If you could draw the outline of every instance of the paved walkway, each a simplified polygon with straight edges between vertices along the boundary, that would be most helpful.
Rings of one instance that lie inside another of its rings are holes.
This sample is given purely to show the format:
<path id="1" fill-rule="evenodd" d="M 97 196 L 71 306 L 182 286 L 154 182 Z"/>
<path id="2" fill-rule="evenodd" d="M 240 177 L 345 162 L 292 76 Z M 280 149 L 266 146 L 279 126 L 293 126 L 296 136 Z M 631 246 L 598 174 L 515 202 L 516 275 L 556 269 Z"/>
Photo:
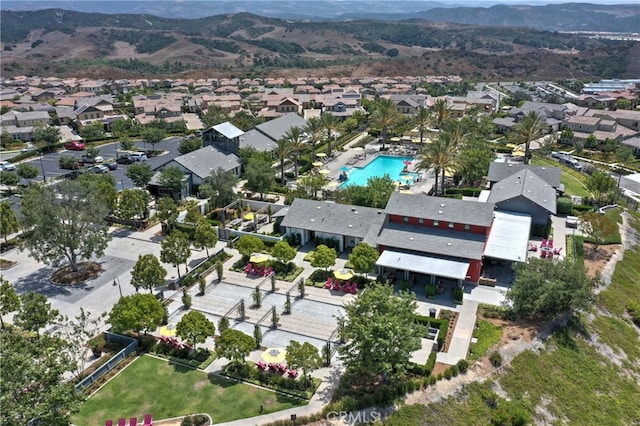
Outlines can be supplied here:
<path id="1" fill-rule="evenodd" d="M 452 365 L 467 357 L 476 320 L 476 315 L 478 306 L 478 302 L 470 300 L 465 300 L 459 311 L 459 314 L 456 326 L 454 330 L 450 345 L 447 352 L 438 352 L 437 357 L 437 362 Z"/>

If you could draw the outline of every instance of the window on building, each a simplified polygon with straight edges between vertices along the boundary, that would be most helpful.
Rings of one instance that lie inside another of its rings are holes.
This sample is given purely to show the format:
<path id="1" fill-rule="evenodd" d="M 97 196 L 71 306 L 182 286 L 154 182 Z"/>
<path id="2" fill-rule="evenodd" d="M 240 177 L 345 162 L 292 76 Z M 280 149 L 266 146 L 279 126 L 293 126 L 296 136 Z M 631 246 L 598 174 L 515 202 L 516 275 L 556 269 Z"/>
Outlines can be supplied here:
<path id="1" fill-rule="evenodd" d="M 409 222 L 409 218 L 405 216 L 404 218 L 403 216 L 403 221 L 405 222 Z"/>
<path id="2" fill-rule="evenodd" d="M 470 226 L 469 224 L 465 224 L 464 227 L 465 230 L 470 230 Z"/>
<path id="3" fill-rule="evenodd" d="M 437 227 L 438 225 L 439 227 L 439 220 L 433 220 L 433 226 Z"/>
<path id="4" fill-rule="evenodd" d="M 420 218 L 419 217 L 418 222 L 419 224 L 423 224 L 424 223 L 424 219 Z"/>
<path id="5" fill-rule="evenodd" d="M 455 224 L 454 222 L 449 222 L 448 225 L 449 228 L 454 228 Z"/>

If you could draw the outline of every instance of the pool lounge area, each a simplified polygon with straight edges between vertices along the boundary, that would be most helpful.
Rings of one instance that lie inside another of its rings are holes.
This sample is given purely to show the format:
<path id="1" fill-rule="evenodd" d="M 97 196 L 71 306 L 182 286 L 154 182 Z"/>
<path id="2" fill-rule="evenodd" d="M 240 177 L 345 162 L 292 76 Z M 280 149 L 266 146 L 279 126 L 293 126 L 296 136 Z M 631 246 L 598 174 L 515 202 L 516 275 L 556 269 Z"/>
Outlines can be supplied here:
<path id="1" fill-rule="evenodd" d="M 411 171 L 415 160 L 413 157 L 403 157 L 383 155 L 379 155 L 362 167 L 356 167 L 344 168 L 347 175 L 347 180 L 340 185 L 341 189 L 352 185 L 365 186 L 370 177 L 389 175 L 391 179 L 404 185 L 405 184 L 409 185 L 414 184 L 418 179 L 421 173 L 409 172 L 403 172 L 406 166 Z"/>

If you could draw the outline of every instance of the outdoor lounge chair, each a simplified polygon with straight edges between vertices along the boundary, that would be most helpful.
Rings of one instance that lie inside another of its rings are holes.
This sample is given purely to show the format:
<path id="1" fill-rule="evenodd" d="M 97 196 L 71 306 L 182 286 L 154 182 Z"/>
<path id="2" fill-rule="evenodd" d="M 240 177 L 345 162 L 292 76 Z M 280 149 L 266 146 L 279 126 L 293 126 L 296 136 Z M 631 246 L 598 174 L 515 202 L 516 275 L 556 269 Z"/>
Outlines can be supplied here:
<path id="1" fill-rule="evenodd" d="M 338 280 L 335 280 L 331 289 L 334 290 L 340 290 L 341 288 L 341 282 Z"/>
<path id="2" fill-rule="evenodd" d="M 333 279 L 330 277 L 329 277 L 326 282 L 324 286 L 325 289 L 329 289 L 332 288 L 333 283 Z"/>
<path id="3" fill-rule="evenodd" d="M 351 287 L 351 283 L 350 281 L 346 281 L 341 288 L 342 293 L 343 292 L 347 292 L 349 291 Z"/>
<path id="4" fill-rule="evenodd" d="M 252 263 L 247 263 L 247 265 L 245 267 L 244 272 L 246 273 L 250 273 L 253 268 L 253 267 Z"/>
<path id="5" fill-rule="evenodd" d="M 105 422 L 105 426 L 113 426 L 113 420 L 106 420 Z"/>
<path id="6" fill-rule="evenodd" d="M 261 276 L 264 270 L 264 267 L 258 266 L 260 267 L 257 267 L 255 271 L 255 275 Z"/>
<path id="7" fill-rule="evenodd" d="M 357 294 L 357 282 L 353 282 L 349 290 L 348 289 L 349 293 L 353 294 Z"/>
<path id="8" fill-rule="evenodd" d="M 554 255 L 560 255 L 560 253 L 562 249 L 562 247 L 556 249 L 554 249 L 553 252 Z"/>
<path id="9" fill-rule="evenodd" d="M 278 372 L 281 374 L 285 374 L 287 371 L 287 367 L 285 365 L 279 364 L 278 363 L 277 368 Z"/>
<path id="10" fill-rule="evenodd" d="M 152 415 L 150 414 L 145 414 L 144 417 L 144 421 L 143 426 L 152 426 L 153 424 L 152 419 Z"/>
<path id="11" fill-rule="evenodd" d="M 263 371 L 268 368 L 265 362 L 259 361 L 261 362 L 256 363 L 257 368 L 258 368 Z"/>
<path id="12" fill-rule="evenodd" d="M 293 379 L 297 378 L 298 374 L 299 373 L 295 370 L 289 370 L 287 373 L 289 377 Z"/>
<path id="13" fill-rule="evenodd" d="M 137 426 L 138 424 L 137 417 L 131 417 L 129 420 L 129 426 Z"/>
<path id="14" fill-rule="evenodd" d="M 124 418 L 119 418 L 118 421 L 118 426 L 126 426 L 126 419 Z"/>

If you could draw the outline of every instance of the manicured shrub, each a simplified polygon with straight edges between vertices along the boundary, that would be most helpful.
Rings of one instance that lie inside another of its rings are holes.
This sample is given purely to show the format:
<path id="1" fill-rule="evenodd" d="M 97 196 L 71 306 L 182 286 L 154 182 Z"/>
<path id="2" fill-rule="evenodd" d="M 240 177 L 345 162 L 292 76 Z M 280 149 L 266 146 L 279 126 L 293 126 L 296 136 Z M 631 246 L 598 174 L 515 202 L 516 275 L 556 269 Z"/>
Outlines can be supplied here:
<path id="1" fill-rule="evenodd" d="M 457 363 L 457 367 L 459 371 L 459 372 L 463 374 L 467 372 L 469 365 L 468 361 L 464 359 L 462 359 Z"/>
<path id="2" fill-rule="evenodd" d="M 559 197 L 556 202 L 557 206 L 557 210 L 558 214 L 561 214 L 570 215 L 572 212 L 573 203 L 569 197 Z"/>
<path id="3" fill-rule="evenodd" d="M 501 366 L 503 361 L 502 356 L 498 351 L 493 351 L 495 352 L 492 352 L 489 358 L 489 360 L 493 366 L 497 368 L 497 367 Z"/>
<path id="4" fill-rule="evenodd" d="M 450 369 L 452 375 L 455 377 L 458 375 L 459 371 L 457 365 L 454 365 L 449 368 L 449 371 Z"/>
<path id="5" fill-rule="evenodd" d="M 444 379 L 445 377 L 448 381 L 449 380 L 453 377 L 453 373 L 451 368 L 445 370 L 444 375 Z"/>
<path id="6" fill-rule="evenodd" d="M 432 283 L 426 285 L 425 293 L 426 291 L 426 296 L 430 298 L 435 298 L 436 294 L 436 288 L 435 284 L 430 284 Z"/>

